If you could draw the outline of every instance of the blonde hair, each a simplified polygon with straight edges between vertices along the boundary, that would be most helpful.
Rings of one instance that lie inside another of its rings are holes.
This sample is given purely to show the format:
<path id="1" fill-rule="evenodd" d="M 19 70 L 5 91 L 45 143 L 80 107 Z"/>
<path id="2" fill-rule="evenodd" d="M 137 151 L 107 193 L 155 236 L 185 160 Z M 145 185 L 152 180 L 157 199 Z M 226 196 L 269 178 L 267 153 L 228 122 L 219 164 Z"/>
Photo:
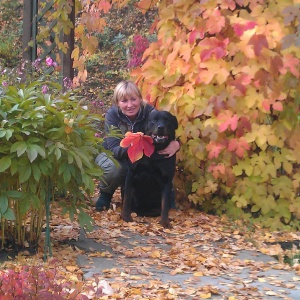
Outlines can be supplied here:
<path id="1" fill-rule="evenodd" d="M 122 81 L 118 83 L 114 90 L 113 99 L 114 104 L 117 105 L 118 105 L 119 101 L 125 97 L 128 96 L 135 96 L 139 98 L 143 103 L 143 98 L 141 93 L 139 89 L 136 84 L 130 81 Z"/>

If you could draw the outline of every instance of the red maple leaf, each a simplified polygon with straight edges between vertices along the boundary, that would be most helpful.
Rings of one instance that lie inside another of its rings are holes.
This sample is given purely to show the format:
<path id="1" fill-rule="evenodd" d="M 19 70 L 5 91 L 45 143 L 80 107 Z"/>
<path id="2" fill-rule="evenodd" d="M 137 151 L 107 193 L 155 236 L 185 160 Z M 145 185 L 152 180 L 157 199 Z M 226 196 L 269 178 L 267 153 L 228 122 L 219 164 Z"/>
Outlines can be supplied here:
<path id="1" fill-rule="evenodd" d="M 291 54 L 288 54 L 284 56 L 284 66 L 280 68 L 280 72 L 283 74 L 287 74 L 285 73 L 289 70 L 292 74 L 298 78 L 299 78 L 300 74 L 298 69 L 300 61 L 299 59 L 295 57 Z"/>
<path id="2" fill-rule="evenodd" d="M 244 155 L 245 151 L 250 150 L 250 146 L 249 145 L 245 139 L 241 138 L 242 139 L 234 139 L 230 140 L 229 144 L 227 149 L 232 152 L 235 152 L 238 157 L 242 158 Z"/>
<path id="3" fill-rule="evenodd" d="M 247 90 L 247 86 L 251 83 L 251 78 L 249 75 L 245 74 L 239 74 L 234 77 L 236 78 L 234 78 L 228 82 L 229 84 L 229 85 L 233 86 L 238 90 L 239 90 L 242 95 L 245 95 Z"/>
<path id="4" fill-rule="evenodd" d="M 148 136 L 141 132 L 134 133 L 130 132 L 127 132 L 124 138 L 120 141 L 120 146 L 124 148 L 128 148 L 127 152 L 128 156 L 132 163 L 133 163 L 140 159 L 145 155 L 149 157 L 153 154 L 154 150 L 153 139 L 149 136 Z"/>
<path id="5" fill-rule="evenodd" d="M 231 130 L 234 131 L 236 130 L 239 118 L 235 113 L 232 117 L 232 113 L 229 111 L 225 111 L 224 113 L 220 113 L 217 118 L 223 121 L 219 126 L 219 131 L 220 133 L 225 131 L 226 130 L 230 127 Z"/>
<path id="6" fill-rule="evenodd" d="M 98 5 L 99 10 L 103 10 L 104 13 L 110 12 L 108 11 L 111 9 L 111 5 L 108 1 L 102 0 L 101 0 Z"/>
<path id="7" fill-rule="evenodd" d="M 197 29 L 192 30 L 189 35 L 189 43 L 192 44 L 198 39 L 203 39 L 204 37 L 205 31 L 204 27 L 203 29 L 199 29 L 195 28 Z"/>
<path id="8" fill-rule="evenodd" d="M 211 142 L 206 146 L 206 150 L 210 153 L 208 153 L 208 157 L 209 159 L 213 159 L 215 157 L 216 159 L 219 155 L 222 149 L 226 148 L 225 147 L 224 145 L 217 143 L 213 141 L 209 141 Z"/>
<path id="9" fill-rule="evenodd" d="M 283 111 L 283 107 L 282 102 L 274 100 L 275 99 L 264 99 L 264 100 L 262 104 L 262 105 L 267 112 L 270 112 L 271 108 L 271 105 L 273 109 L 279 111 Z"/>
<path id="10" fill-rule="evenodd" d="M 225 175 L 225 165 L 223 164 L 219 164 L 217 165 L 213 164 L 209 166 L 208 171 L 209 172 L 211 172 L 214 178 L 217 179 L 223 175 Z"/>
<path id="11" fill-rule="evenodd" d="M 229 42 L 229 39 L 227 38 L 223 40 L 220 40 L 214 37 L 210 37 L 212 38 L 206 39 L 204 40 L 199 43 L 200 46 L 205 46 L 209 48 L 201 51 L 201 61 L 205 61 L 209 59 L 210 59 L 213 54 L 215 55 L 216 59 L 219 59 L 225 56 L 227 52 L 226 53 L 226 48 Z"/>
<path id="12" fill-rule="evenodd" d="M 250 21 L 243 24 L 237 24 L 239 23 L 233 24 L 233 28 L 235 32 L 239 37 L 242 36 L 245 31 L 252 29 L 256 26 L 256 23 L 252 21 Z"/>
<path id="13" fill-rule="evenodd" d="M 209 104 L 212 104 L 213 106 L 213 112 L 215 116 L 218 116 L 220 112 L 226 109 L 226 105 L 224 97 L 223 98 L 220 94 L 219 96 L 214 96 L 209 100 Z"/>
<path id="14" fill-rule="evenodd" d="M 263 47 L 268 48 L 268 42 L 265 35 L 261 34 L 254 34 L 249 41 L 248 45 L 253 45 L 254 47 L 254 52 L 256 56 L 259 56 L 263 48 Z"/>
<path id="15" fill-rule="evenodd" d="M 244 117 L 241 117 L 238 123 L 238 126 L 236 131 L 236 135 L 238 138 L 242 137 L 245 133 L 246 132 L 250 132 L 252 127 L 251 123 L 250 122 L 248 117 L 242 116 Z"/>

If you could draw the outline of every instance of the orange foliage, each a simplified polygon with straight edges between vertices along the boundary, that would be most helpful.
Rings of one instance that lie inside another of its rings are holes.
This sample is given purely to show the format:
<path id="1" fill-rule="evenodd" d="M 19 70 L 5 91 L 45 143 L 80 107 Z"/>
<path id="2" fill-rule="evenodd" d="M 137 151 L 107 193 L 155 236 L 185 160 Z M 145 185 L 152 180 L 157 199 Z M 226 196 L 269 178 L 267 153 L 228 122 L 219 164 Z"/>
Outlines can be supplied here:
<path id="1" fill-rule="evenodd" d="M 202 205 L 203 209 L 214 210 L 221 214 L 225 211 L 234 217 L 250 217 L 252 212 L 263 225 L 276 229 L 284 226 L 299 227 L 300 204 L 299 189 L 300 184 L 299 171 L 300 152 L 298 142 L 292 142 L 300 133 L 299 117 L 300 91 L 300 51 L 299 12 L 300 4 L 293 0 L 265 1 L 231 1 L 215 0 L 207 1 L 185 0 L 164 0 L 159 3 L 159 21 L 157 25 L 158 38 L 144 53 L 145 64 L 140 68 L 134 70 L 131 75 L 138 83 L 146 99 L 159 108 L 170 110 L 177 116 L 180 125 L 177 134 L 184 144 L 178 156 L 178 163 L 185 172 L 184 179 L 192 183 L 189 195 L 190 201 Z"/>

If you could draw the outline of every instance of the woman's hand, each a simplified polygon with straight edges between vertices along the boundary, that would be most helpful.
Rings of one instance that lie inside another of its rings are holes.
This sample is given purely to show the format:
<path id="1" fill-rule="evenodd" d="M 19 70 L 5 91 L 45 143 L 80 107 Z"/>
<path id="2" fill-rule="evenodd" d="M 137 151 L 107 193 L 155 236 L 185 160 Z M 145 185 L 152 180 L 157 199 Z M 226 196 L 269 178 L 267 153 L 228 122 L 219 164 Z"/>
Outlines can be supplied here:
<path id="1" fill-rule="evenodd" d="M 169 145 L 164 149 L 157 152 L 161 155 L 163 155 L 168 158 L 169 157 L 171 157 L 176 154 L 176 153 L 180 148 L 180 143 L 176 140 L 172 140 L 174 141 L 171 141 Z"/>

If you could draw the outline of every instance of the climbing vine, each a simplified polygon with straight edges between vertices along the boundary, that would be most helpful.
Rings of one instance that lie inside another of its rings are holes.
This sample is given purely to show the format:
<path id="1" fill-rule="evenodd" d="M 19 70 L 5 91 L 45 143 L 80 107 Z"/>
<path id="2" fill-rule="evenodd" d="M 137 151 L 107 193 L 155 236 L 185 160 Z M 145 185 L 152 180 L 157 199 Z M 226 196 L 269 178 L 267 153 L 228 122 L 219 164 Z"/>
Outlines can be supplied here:
<path id="1" fill-rule="evenodd" d="M 299 195 L 300 129 L 298 120 L 300 99 L 299 90 L 299 36 L 300 4 L 295 1 L 196 1 L 192 0 L 172 1 L 160 1 L 159 7 L 158 40 L 150 45 L 144 54 L 145 64 L 131 73 L 139 84 L 147 100 L 160 108 L 173 111 L 177 116 L 180 126 L 178 134 L 183 144 L 179 157 L 179 163 L 190 182 L 189 199 L 206 211 L 211 211 L 221 214 L 225 212 L 236 218 L 252 218 L 273 229 L 284 226 L 299 227 L 300 199 Z"/>

